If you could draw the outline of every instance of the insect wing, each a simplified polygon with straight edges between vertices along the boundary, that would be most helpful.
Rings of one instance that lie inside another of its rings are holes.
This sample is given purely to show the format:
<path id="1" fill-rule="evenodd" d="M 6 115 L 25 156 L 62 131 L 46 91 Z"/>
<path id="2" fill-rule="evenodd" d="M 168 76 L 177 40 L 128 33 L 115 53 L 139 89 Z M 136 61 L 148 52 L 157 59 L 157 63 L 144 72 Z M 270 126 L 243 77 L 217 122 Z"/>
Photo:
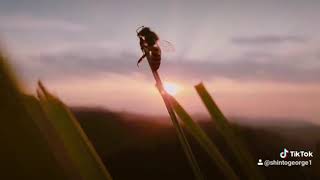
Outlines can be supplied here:
<path id="1" fill-rule="evenodd" d="M 158 43 L 159 46 L 163 51 L 168 52 L 175 52 L 175 48 L 173 44 L 171 42 L 164 40 L 159 40 Z"/>

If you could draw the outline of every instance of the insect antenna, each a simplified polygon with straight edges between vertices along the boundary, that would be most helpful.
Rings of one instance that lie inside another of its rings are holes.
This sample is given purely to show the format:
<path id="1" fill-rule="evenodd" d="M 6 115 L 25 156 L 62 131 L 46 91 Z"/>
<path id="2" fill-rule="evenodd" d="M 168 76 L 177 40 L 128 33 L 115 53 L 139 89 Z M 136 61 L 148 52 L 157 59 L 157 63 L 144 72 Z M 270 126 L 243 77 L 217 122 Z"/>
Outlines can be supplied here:
<path id="1" fill-rule="evenodd" d="M 136 29 L 136 33 L 138 34 L 140 29 L 144 28 L 146 26 L 141 26 Z"/>

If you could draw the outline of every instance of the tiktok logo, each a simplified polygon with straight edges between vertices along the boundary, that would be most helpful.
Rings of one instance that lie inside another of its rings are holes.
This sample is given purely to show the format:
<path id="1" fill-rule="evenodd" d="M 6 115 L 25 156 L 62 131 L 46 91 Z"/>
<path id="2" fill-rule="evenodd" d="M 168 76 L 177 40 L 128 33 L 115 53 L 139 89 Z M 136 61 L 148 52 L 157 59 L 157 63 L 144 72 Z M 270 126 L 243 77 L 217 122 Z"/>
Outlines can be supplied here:
<path id="1" fill-rule="evenodd" d="M 289 151 L 285 148 L 284 149 L 281 153 L 280 151 L 280 157 L 284 159 L 285 158 L 286 158 Z"/>

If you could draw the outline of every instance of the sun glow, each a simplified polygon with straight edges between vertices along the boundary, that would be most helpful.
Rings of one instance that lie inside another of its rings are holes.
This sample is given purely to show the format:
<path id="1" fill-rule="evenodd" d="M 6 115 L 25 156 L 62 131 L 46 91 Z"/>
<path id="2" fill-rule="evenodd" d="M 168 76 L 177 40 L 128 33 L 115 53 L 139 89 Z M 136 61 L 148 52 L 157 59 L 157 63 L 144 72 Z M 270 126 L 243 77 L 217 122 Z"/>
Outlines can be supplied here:
<path id="1" fill-rule="evenodd" d="M 164 84 L 164 88 L 167 93 L 171 95 L 175 95 L 179 92 L 180 92 L 182 88 L 180 88 L 182 87 L 174 83 L 169 83 L 165 82 Z"/>

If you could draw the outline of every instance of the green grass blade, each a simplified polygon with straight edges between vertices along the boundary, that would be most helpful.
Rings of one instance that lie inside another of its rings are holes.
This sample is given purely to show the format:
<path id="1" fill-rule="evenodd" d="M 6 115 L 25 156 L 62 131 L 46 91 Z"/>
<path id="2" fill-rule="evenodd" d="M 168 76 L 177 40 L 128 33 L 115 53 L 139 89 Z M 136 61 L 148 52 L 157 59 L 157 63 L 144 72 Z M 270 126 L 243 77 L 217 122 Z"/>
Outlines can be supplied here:
<path id="1" fill-rule="evenodd" d="M 40 104 L 39 100 L 33 96 L 28 95 L 24 95 L 24 103 L 27 110 L 40 129 L 43 135 L 46 139 L 49 145 L 51 150 L 54 154 L 60 165 L 61 165 L 69 179 L 82 179 L 80 173 L 77 168 L 76 168 L 74 163 L 70 157 L 67 152 L 67 150 L 61 138 L 58 133 L 55 129 L 52 124 L 48 119 Z"/>
<path id="2" fill-rule="evenodd" d="M 188 131 L 192 134 L 202 147 L 208 154 L 210 157 L 217 165 L 223 173 L 227 179 L 233 179 L 231 180 L 238 179 L 238 178 L 234 171 L 223 157 L 219 150 L 207 135 L 201 128 L 198 124 L 194 122 L 194 121 L 191 117 L 177 101 L 171 96 L 170 97 L 170 102 L 176 113 L 179 117 L 184 123 Z"/>
<path id="3" fill-rule="evenodd" d="M 40 101 L 43 108 L 49 119 L 60 136 L 65 145 L 67 152 L 74 163 L 76 167 L 80 173 L 83 179 L 88 180 L 99 180 L 112 179 L 109 173 L 102 162 L 100 158 L 97 154 L 86 135 L 83 131 L 78 122 L 73 115 L 65 105 L 58 99 L 49 93 L 40 82 L 39 85 L 38 94 L 40 97 Z"/>
<path id="4" fill-rule="evenodd" d="M 256 164 L 250 154 L 244 143 L 240 138 L 240 134 L 235 134 L 235 132 L 232 127 L 229 123 L 227 119 L 212 98 L 202 83 L 199 84 L 195 86 L 195 87 L 200 97 L 203 102 L 216 125 L 218 130 L 224 138 L 226 142 L 234 154 L 239 164 L 243 169 L 244 173 L 246 174 L 248 179 L 264 179 L 264 178 L 259 171 Z"/>
<path id="5" fill-rule="evenodd" d="M 204 178 L 203 174 L 202 174 L 199 166 L 193 153 L 190 145 L 184 132 L 182 127 L 180 125 L 176 116 L 173 108 L 170 102 L 170 95 L 168 94 L 163 90 L 163 93 L 161 93 L 161 90 L 164 88 L 159 88 L 159 92 L 160 92 L 162 96 L 169 113 L 174 127 L 176 130 L 178 137 L 179 140 L 186 155 L 190 165 L 193 171 L 195 179 L 200 180 L 204 180 Z"/>
<path id="6" fill-rule="evenodd" d="M 62 168 L 56 159 L 47 142 L 36 123 L 25 107 L 23 102 L 23 98 L 17 82 L 7 63 L 8 59 L 3 56 L 0 50 L 0 113 L 1 117 L 0 136 L 0 142 L 1 146 L 0 151 L 1 168 L 0 179 L 49 179 L 47 180 L 63 179 L 67 178 Z"/>

